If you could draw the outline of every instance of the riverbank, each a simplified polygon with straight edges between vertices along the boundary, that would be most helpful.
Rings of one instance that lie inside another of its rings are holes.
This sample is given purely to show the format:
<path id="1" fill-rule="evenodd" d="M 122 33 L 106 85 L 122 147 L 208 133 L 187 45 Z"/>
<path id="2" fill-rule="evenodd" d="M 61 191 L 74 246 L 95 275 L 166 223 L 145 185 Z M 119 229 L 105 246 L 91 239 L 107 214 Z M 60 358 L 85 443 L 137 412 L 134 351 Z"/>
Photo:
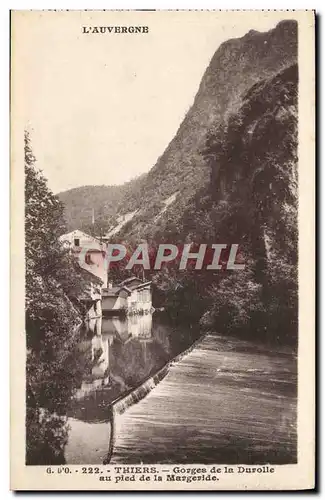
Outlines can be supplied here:
<path id="1" fill-rule="evenodd" d="M 296 397 L 297 387 L 296 358 L 289 348 L 283 347 L 277 349 L 223 336 L 207 334 L 187 354 L 171 364 L 169 371 L 154 389 L 142 400 L 128 408 L 123 407 L 124 413 L 115 412 L 115 435 L 111 463 L 243 463 L 247 464 L 262 463 L 294 463 L 296 459 Z"/>

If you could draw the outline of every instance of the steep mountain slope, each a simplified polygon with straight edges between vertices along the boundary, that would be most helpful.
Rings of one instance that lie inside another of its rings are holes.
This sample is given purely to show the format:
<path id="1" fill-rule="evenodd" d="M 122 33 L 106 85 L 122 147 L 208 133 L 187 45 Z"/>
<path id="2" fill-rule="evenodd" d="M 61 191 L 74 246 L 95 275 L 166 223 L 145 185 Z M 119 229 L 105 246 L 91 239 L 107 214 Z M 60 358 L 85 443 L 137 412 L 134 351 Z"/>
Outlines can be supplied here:
<path id="1" fill-rule="evenodd" d="M 240 106 L 241 96 L 257 82 L 276 74 L 282 69 L 296 63 L 297 53 L 297 28 L 295 22 L 286 21 L 278 24 L 276 28 L 266 33 L 250 32 L 242 38 L 227 41 L 218 49 L 204 75 L 193 105 L 170 144 L 144 181 L 142 210 L 126 231 L 128 236 L 154 237 L 158 229 L 161 234 L 172 231 L 173 235 L 179 234 L 183 214 L 192 196 L 203 186 L 208 186 L 210 179 L 210 169 L 201 153 L 211 129 L 217 128 Z M 154 226 L 152 223 L 153 218 L 163 208 L 161 202 L 173 194 L 177 189 L 180 193 L 175 201 Z"/>
<path id="2" fill-rule="evenodd" d="M 282 21 L 272 30 L 263 34 L 252 30 L 241 38 L 229 40 L 221 45 L 213 57 L 203 77 L 193 104 L 179 128 L 178 132 L 150 172 L 133 183 L 129 183 L 127 193 L 124 192 L 125 186 L 108 188 L 102 188 L 103 199 L 99 196 L 98 210 L 107 216 L 110 227 L 116 225 L 116 216 L 137 211 L 131 220 L 123 225 L 118 233 L 114 233 L 114 238 L 130 239 L 175 238 L 184 239 L 193 232 L 187 229 L 189 215 L 188 210 L 193 204 L 193 199 L 198 192 L 203 205 L 206 201 L 205 196 L 209 197 L 211 168 L 206 156 L 202 154 L 209 136 L 221 128 L 230 115 L 236 112 L 242 104 L 242 96 L 256 83 L 271 77 L 297 61 L 297 25 L 295 21 Z M 66 203 L 68 220 L 75 219 L 71 214 L 79 211 L 90 219 L 89 211 L 93 202 L 93 195 L 89 186 L 86 193 L 79 191 L 82 204 L 74 204 L 73 197 L 78 191 L 61 193 L 60 198 Z M 98 195 L 99 187 L 94 187 L 92 191 Z"/>
<path id="3" fill-rule="evenodd" d="M 205 153 L 209 160 L 212 172 L 211 189 L 211 202 L 208 210 L 202 208 L 198 198 L 196 222 L 204 230 L 204 221 L 209 221 L 206 227 L 218 240 L 238 242 L 245 257 L 246 271 L 226 276 L 218 285 L 218 292 L 213 294 L 213 306 L 205 320 L 216 323 L 224 329 L 234 332 L 238 326 L 242 331 L 246 328 L 263 334 L 267 331 L 273 331 L 274 335 L 292 341 L 297 336 L 297 324 L 298 286 L 297 282 L 298 242 L 297 220 L 298 196 L 297 144 L 298 136 L 298 69 L 296 64 L 281 71 L 273 77 L 255 84 L 243 97 L 239 110 L 228 118 L 227 122 L 209 138 Z M 191 230 L 197 233 L 196 226 Z"/>
<path id="4" fill-rule="evenodd" d="M 113 241 L 123 240 L 131 244 L 142 238 L 154 242 L 238 243 L 245 263 L 245 270 L 240 272 L 180 271 L 172 266 L 151 275 L 159 300 L 158 307 L 164 306 L 173 319 L 195 322 L 201 318 L 201 324 L 227 332 L 263 336 L 295 343 L 297 336 L 297 185 L 298 72 L 297 61 L 297 24 L 293 21 L 284 21 L 267 33 L 250 32 L 242 38 L 226 42 L 218 49 L 204 75 L 192 107 L 187 114 L 176 135 L 150 172 L 138 180 L 135 191 L 131 182 L 128 192 L 111 199 L 110 205 L 116 219 L 110 232 Z"/>
<path id="5" fill-rule="evenodd" d="M 210 243 L 238 243 L 245 269 L 240 271 L 214 272 L 208 270 L 179 272 L 176 266 L 165 268 L 163 272 L 153 273 L 152 280 L 161 292 L 159 307 L 164 306 L 172 318 L 183 321 L 196 321 L 201 318 L 202 326 L 233 334 L 256 336 L 296 345 L 298 326 L 298 284 L 297 280 L 298 240 L 297 220 L 298 194 L 297 144 L 298 136 L 298 68 L 295 64 L 253 85 L 238 101 L 238 108 L 227 116 L 223 123 L 211 127 L 202 155 L 211 169 L 211 180 L 208 187 L 201 188 L 191 200 L 179 226 L 177 234 L 169 233 L 170 241 L 175 241 L 179 235 L 187 235 L 190 241 Z"/>

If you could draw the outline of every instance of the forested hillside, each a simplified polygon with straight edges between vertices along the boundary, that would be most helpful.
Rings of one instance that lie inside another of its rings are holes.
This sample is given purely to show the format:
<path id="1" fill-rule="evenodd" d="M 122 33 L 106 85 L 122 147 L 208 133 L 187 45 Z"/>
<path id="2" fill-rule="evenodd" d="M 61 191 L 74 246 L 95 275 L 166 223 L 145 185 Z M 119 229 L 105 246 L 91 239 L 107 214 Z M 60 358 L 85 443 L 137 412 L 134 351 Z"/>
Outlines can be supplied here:
<path id="1" fill-rule="evenodd" d="M 183 120 L 176 135 L 148 174 L 121 186 L 88 186 L 68 191 L 59 195 L 66 207 L 66 216 L 69 228 L 85 228 L 91 221 L 93 207 L 96 219 L 104 222 L 106 227 L 114 227 L 117 216 L 138 210 L 136 214 L 120 231 L 120 237 L 130 239 L 146 238 L 177 237 L 182 240 L 187 236 L 188 215 L 184 215 L 192 205 L 193 198 L 199 191 L 203 205 L 207 202 L 201 188 L 209 190 L 211 170 L 208 162 L 202 152 L 212 130 L 222 129 L 222 124 L 226 122 L 229 115 L 239 109 L 242 97 L 254 84 L 276 74 L 297 61 L 297 27 L 295 21 L 285 21 L 278 24 L 276 28 L 266 33 L 251 31 L 241 38 L 227 41 L 220 46 L 213 57 L 203 77 L 192 107 Z M 165 209 L 165 202 L 174 194 L 176 199 Z M 110 165 L 108 167 L 108 185 Z"/>
<path id="2" fill-rule="evenodd" d="M 267 33 L 251 31 L 241 38 L 227 41 L 218 48 L 203 77 L 193 104 L 168 147 L 148 174 L 129 184 L 127 194 L 112 188 L 100 188 L 112 196 L 105 201 L 113 228 L 115 217 L 132 212 L 132 216 L 113 237 L 112 241 L 122 240 L 132 242 L 143 239 L 153 242 L 183 243 L 187 241 L 210 243 L 238 243 L 246 263 L 246 271 L 223 273 L 193 272 L 178 273 L 173 269 L 151 276 L 157 288 L 160 303 L 176 318 L 183 317 L 195 321 L 201 319 L 202 325 L 232 332 L 250 332 L 290 341 L 295 339 L 297 331 L 297 122 L 297 92 L 298 80 L 297 57 L 297 24 L 293 21 L 283 21 Z M 67 212 L 71 214 L 71 191 L 62 195 L 68 197 Z M 98 188 L 90 188 L 86 206 Z"/>
<path id="3" fill-rule="evenodd" d="M 65 217 L 68 230 L 78 229 L 93 232 L 92 219 L 94 213 L 95 225 L 95 234 L 102 234 L 107 233 L 108 229 L 116 224 L 117 218 L 120 214 L 121 206 L 123 212 L 127 212 L 128 206 L 133 207 L 144 176 L 140 176 L 137 178 L 120 186 L 84 186 L 72 189 L 59 193 L 58 196 L 64 205 L 65 209 Z"/>
<path id="4" fill-rule="evenodd" d="M 231 115 L 222 130 L 218 130 L 209 137 L 205 153 L 209 158 L 212 173 L 211 194 L 213 199 L 210 214 L 211 225 L 216 229 L 216 237 L 240 242 L 246 263 L 245 272 L 236 272 L 225 277 L 215 290 L 212 310 L 204 317 L 211 324 L 217 323 L 223 330 L 234 331 L 245 328 L 263 334 L 272 332 L 273 336 L 292 341 L 297 336 L 297 254 L 298 238 L 297 225 L 298 191 L 297 152 L 297 132 L 298 128 L 297 93 L 298 73 L 297 66 L 293 65 L 274 76 L 257 84 L 243 97 L 241 106 L 237 113 Z"/>

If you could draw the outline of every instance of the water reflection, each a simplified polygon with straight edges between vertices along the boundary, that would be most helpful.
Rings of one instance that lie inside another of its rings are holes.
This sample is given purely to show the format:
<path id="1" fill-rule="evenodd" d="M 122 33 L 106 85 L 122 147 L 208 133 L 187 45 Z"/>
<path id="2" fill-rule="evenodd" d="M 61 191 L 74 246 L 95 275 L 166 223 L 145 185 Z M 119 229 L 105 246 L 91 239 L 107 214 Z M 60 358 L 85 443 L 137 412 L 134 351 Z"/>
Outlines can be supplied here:
<path id="1" fill-rule="evenodd" d="M 81 385 L 74 393 L 68 413 L 70 430 L 67 444 L 65 450 L 65 459 L 67 463 L 103 463 L 106 459 L 109 449 L 112 445 L 113 423 L 113 415 L 112 406 L 116 400 L 142 384 L 146 380 L 162 368 L 169 360 L 189 346 L 198 336 L 198 332 L 174 330 L 169 326 L 154 321 L 151 313 L 142 315 L 136 315 L 125 317 L 97 318 L 90 321 L 86 326 L 79 347 L 81 357 L 85 358 L 83 364 L 86 368 L 83 376 Z"/>
<path id="2" fill-rule="evenodd" d="M 140 316 L 131 316 L 122 319 L 118 317 L 108 318 L 97 318 L 88 323 L 84 338 L 79 345 L 84 356 L 89 358 L 91 362 L 91 370 L 84 374 L 82 385 L 77 391 L 74 398 L 77 401 L 86 398 L 93 392 L 104 391 L 102 397 L 106 396 L 106 403 L 110 402 L 122 392 L 129 389 L 135 383 L 139 381 L 138 374 L 141 378 L 151 374 L 151 370 L 159 363 L 160 358 L 166 358 L 159 354 L 159 346 L 154 346 L 153 352 L 148 354 L 147 345 L 154 341 L 152 334 L 152 313 Z M 129 373 L 130 368 L 138 373 Z M 169 350 L 167 345 L 166 353 L 168 356 Z M 86 414 L 84 418 L 88 420 Z"/>

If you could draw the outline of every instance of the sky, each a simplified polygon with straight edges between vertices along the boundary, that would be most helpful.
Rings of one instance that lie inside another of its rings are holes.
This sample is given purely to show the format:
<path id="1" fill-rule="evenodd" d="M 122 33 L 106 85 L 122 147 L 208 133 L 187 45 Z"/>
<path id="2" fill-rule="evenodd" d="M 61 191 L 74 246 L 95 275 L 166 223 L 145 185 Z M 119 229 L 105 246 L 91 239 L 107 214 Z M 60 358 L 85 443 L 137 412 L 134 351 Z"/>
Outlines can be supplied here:
<path id="1" fill-rule="evenodd" d="M 186 113 L 192 104 L 204 72 L 216 50 L 222 42 L 230 38 L 242 36 L 251 29 L 265 31 L 274 27 L 287 14 L 279 11 L 272 16 L 260 13 L 259 17 L 238 13 L 202 12 L 39 12 L 20 12 L 13 17 L 12 46 L 14 83 L 19 87 L 19 103 L 25 126 L 31 132 L 32 146 L 39 166 L 48 180 L 49 186 L 55 193 L 83 185 L 120 184 L 150 169 L 155 163 L 175 134 Z M 82 26 L 108 26 L 125 25 L 149 26 L 149 34 L 82 34 Z"/>

